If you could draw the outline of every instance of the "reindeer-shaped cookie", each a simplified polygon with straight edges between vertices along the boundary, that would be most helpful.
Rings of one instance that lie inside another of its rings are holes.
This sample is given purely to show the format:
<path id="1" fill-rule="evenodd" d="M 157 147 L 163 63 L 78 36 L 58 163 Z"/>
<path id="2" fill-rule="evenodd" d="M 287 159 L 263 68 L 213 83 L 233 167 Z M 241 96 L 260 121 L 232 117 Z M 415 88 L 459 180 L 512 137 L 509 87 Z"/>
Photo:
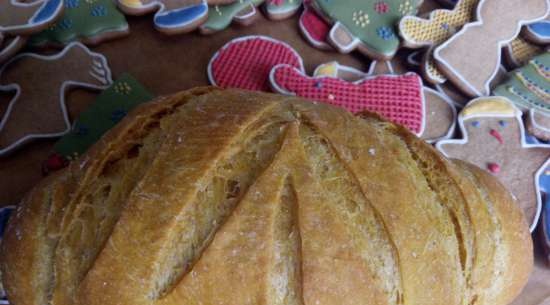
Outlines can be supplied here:
<path id="1" fill-rule="evenodd" d="M 0 63 L 6 60 L 23 47 L 26 38 L 16 35 L 27 35 L 39 32 L 53 23 L 61 14 L 63 10 L 63 0 L 41 0 L 29 3 L 27 2 L 21 2 L 14 0 L 2 0 L 0 3 Z"/>
<path id="2" fill-rule="evenodd" d="M 501 48 L 516 37 L 523 25 L 541 20 L 547 16 L 550 8 L 549 0 L 481 0 L 477 9 L 477 21 L 466 25 L 454 36 L 435 49 L 434 56 L 437 65 L 443 74 L 468 95 L 473 96 L 489 95 L 490 91 L 490 83 L 497 73 L 501 60 Z"/>
<path id="3" fill-rule="evenodd" d="M 92 52 L 80 43 L 72 43 L 59 53 L 51 56 L 44 56 L 31 53 L 23 53 L 10 60 L 0 71 L 0 91 L 14 92 L 15 94 L 0 122 L 0 156 L 5 155 L 26 142 L 38 138 L 48 138 L 60 136 L 70 131 L 71 126 L 67 112 L 65 101 L 65 96 L 68 90 L 77 87 L 93 89 L 104 89 L 112 83 L 111 74 L 105 57 L 100 54 Z"/>

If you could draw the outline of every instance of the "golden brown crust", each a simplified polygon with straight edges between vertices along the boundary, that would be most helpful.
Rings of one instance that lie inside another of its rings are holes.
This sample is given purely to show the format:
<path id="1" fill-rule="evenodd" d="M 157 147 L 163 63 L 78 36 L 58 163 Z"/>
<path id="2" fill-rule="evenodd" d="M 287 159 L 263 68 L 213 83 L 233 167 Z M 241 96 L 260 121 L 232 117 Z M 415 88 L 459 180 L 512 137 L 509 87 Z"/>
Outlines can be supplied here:
<path id="1" fill-rule="evenodd" d="M 369 114 L 361 119 L 334 107 L 276 95 L 210 88 L 200 88 L 157 99 L 136 109 L 69 168 L 43 182 L 28 195 L 9 225 L 2 251 L 2 269 L 8 294 L 14 304 L 89 305 L 130 304 L 319 304 L 441 304 L 507 304 L 523 286 L 532 265 L 532 247 L 522 215 L 505 190 L 492 177 L 461 163 L 453 163 L 405 130 Z"/>

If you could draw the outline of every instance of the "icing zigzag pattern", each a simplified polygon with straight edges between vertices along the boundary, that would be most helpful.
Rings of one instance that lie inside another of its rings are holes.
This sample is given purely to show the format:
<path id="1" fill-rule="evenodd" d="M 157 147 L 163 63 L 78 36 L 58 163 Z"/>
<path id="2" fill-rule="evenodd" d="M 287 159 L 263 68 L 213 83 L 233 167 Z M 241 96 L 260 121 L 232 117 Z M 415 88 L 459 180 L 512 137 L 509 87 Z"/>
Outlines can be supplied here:
<path id="1" fill-rule="evenodd" d="M 514 71 L 509 73 L 507 79 L 493 90 L 493 94 L 507 97 L 523 109 L 526 110 L 533 108 L 540 110 L 550 115 L 550 52 L 546 52 L 532 59 L 524 66 Z"/>

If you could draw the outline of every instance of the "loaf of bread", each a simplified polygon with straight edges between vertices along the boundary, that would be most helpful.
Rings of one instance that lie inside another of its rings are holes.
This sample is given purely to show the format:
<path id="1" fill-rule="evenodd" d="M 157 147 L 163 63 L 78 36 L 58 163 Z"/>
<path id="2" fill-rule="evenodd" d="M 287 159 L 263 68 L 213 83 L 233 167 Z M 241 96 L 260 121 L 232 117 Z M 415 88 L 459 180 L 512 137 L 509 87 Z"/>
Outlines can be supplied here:
<path id="1" fill-rule="evenodd" d="M 199 88 L 158 99 L 136 109 L 69 168 L 47 179 L 31 191 L 11 218 L 1 252 L 1 271 L 10 301 L 16 305 L 261 305 L 388 305 L 392 304 L 499 305 L 508 303 L 521 291 L 532 267 L 532 242 L 522 214 L 511 195 L 493 177 L 468 164 L 449 160 L 407 131 L 368 113 L 358 118 L 337 107 L 276 95 L 210 88 Z"/>

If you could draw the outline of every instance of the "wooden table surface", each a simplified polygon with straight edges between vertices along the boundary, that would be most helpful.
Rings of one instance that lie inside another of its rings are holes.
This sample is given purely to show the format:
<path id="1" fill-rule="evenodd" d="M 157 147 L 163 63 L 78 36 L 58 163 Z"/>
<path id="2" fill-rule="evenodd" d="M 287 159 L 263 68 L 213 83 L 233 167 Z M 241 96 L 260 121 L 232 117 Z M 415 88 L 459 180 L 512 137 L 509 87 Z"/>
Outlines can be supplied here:
<path id="1" fill-rule="evenodd" d="M 229 40 L 235 37 L 249 35 L 267 35 L 284 41 L 292 46 L 302 55 L 307 72 L 311 73 L 317 65 L 326 62 L 336 60 L 344 64 L 367 70 L 371 61 L 359 54 L 345 55 L 317 50 L 308 45 L 298 32 L 296 16 L 288 20 L 273 22 L 261 17 L 253 26 L 247 27 L 233 26 L 226 30 L 211 36 L 202 36 L 196 33 L 168 37 L 160 34 L 152 28 L 152 17 L 128 17 L 131 33 L 128 37 L 106 43 L 91 49 L 105 55 L 115 78 L 126 71 L 137 79 L 154 94 L 162 95 L 193 87 L 207 84 L 206 67 L 212 55 Z M 32 142 L 10 156 L 0 158 L 0 206 L 15 204 L 42 178 L 41 164 L 51 152 L 55 139 Z M 513 305 L 550 305 L 550 270 L 543 265 L 543 255 L 537 250 L 536 268 L 527 287 Z M 68 94 L 67 104 L 72 119 L 92 102 L 97 93 L 76 90 Z M 0 115 L 4 113 L 11 95 L 0 94 Z M 398 54 L 398 62 L 402 63 L 405 54 Z M 434 6 L 427 1 L 424 9 Z"/>

